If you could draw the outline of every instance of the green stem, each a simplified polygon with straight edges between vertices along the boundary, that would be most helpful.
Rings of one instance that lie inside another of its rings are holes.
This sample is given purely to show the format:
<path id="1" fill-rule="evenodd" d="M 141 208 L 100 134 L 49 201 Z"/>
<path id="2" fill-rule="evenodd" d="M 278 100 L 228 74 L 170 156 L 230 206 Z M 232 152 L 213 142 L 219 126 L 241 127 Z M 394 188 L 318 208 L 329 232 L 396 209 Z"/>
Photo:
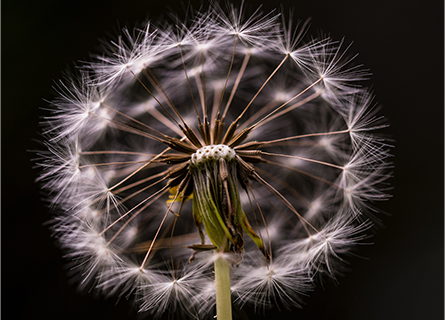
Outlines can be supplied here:
<path id="1" fill-rule="evenodd" d="M 229 262 L 222 257 L 220 257 L 214 261 L 216 296 L 217 320 L 231 320 L 232 318 L 231 291 L 230 286 L 230 273 Z"/>

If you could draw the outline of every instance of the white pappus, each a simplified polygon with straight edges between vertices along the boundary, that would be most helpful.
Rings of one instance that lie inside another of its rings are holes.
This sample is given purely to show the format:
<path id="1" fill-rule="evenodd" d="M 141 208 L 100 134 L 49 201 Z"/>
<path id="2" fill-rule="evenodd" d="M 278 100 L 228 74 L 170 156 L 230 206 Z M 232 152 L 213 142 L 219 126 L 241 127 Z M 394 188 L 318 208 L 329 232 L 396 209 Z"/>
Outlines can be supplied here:
<path id="1" fill-rule="evenodd" d="M 370 74 L 349 58 L 350 45 L 328 38 L 308 38 L 308 23 L 297 23 L 276 12 L 264 14 L 258 9 L 249 14 L 245 8 L 211 2 L 208 8 L 189 12 L 186 19 L 174 18 L 172 23 L 149 23 L 131 33 L 127 28 L 91 62 L 80 65 L 78 70 L 57 84 L 58 97 L 51 102 L 52 114 L 44 122 L 45 151 L 40 152 L 41 181 L 57 214 L 53 226 L 54 234 L 84 286 L 93 287 L 105 295 L 133 297 L 140 311 L 148 311 L 159 317 L 166 310 L 186 313 L 191 319 L 214 315 L 213 260 L 221 256 L 230 261 L 232 300 L 242 306 L 251 302 L 258 309 L 275 306 L 290 308 L 298 305 L 316 283 L 315 274 L 335 277 L 348 251 L 365 238 L 364 232 L 373 226 L 369 218 L 376 212 L 373 203 L 387 198 L 384 184 L 389 176 L 389 145 L 374 132 L 386 126 L 383 119 L 375 115 L 372 93 L 360 84 Z"/>

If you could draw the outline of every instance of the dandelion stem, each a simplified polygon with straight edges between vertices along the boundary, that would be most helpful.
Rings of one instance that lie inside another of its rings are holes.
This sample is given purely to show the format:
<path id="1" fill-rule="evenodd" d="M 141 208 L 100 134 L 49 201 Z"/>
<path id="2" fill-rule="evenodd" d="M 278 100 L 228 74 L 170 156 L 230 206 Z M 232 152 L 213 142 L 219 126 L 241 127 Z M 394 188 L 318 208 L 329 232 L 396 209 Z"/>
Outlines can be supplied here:
<path id="1" fill-rule="evenodd" d="M 214 261 L 215 278 L 216 294 L 216 298 L 217 320 L 231 320 L 232 318 L 231 292 L 230 285 L 230 273 L 229 262 L 222 257 L 220 257 Z"/>

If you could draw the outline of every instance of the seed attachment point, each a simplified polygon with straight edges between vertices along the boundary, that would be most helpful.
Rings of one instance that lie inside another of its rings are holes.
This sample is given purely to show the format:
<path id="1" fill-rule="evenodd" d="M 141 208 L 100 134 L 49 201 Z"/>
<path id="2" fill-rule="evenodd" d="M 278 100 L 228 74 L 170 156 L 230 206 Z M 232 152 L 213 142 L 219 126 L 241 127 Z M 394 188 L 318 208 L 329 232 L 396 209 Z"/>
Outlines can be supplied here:
<path id="1" fill-rule="evenodd" d="M 231 148 L 226 145 L 222 144 L 216 145 L 208 145 L 198 149 L 195 153 L 191 155 L 191 165 L 198 166 L 206 162 L 211 160 L 216 162 L 223 159 L 229 162 L 235 158 L 235 151 Z"/>

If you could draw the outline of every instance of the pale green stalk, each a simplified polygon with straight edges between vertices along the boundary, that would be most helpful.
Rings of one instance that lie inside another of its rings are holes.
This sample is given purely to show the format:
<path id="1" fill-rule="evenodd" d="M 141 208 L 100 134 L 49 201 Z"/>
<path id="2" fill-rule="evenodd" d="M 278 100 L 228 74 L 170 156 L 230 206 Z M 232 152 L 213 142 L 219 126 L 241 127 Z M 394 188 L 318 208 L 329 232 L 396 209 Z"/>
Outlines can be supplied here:
<path id="1" fill-rule="evenodd" d="M 214 261 L 216 296 L 217 320 L 231 320 L 232 318 L 231 291 L 230 286 L 230 271 L 229 262 L 222 257 L 220 257 Z"/>

